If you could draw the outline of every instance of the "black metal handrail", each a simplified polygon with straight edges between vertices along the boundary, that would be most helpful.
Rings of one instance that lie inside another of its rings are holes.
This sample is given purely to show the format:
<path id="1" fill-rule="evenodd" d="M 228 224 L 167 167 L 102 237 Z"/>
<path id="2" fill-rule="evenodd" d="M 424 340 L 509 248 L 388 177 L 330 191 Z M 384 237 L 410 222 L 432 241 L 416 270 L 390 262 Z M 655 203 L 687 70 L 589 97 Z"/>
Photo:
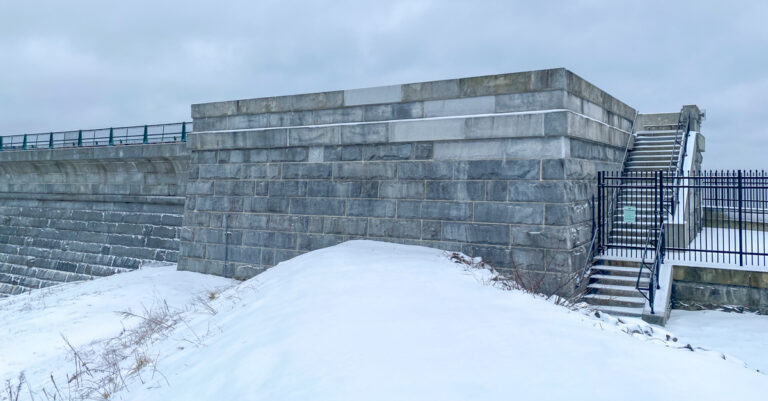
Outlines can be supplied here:
<path id="1" fill-rule="evenodd" d="M 599 244 L 599 231 L 601 227 L 604 227 L 602 223 L 603 222 L 595 223 L 595 217 L 594 196 L 592 199 L 592 207 L 593 231 L 584 266 L 578 274 L 577 281 L 577 288 L 581 283 L 589 270 L 589 269 L 597 252 Z M 622 159 L 622 171 L 624 171 L 624 167 L 627 159 L 628 153 L 633 141 L 635 123 L 639 112 L 635 109 L 635 114 L 632 121 L 629 132 L 630 135 L 627 141 Z M 613 208 L 617 194 L 617 189 L 615 188 L 611 197 L 609 209 Z M 604 218 L 608 219 L 608 215 Z"/>
<path id="2" fill-rule="evenodd" d="M 656 221 L 656 226 L 648 230 L 642 254 L 640 267 L 636 282 L 636 289 L 648 300 L 651 314 L 655 313 L 654 307 L 655 295 L 655 290 L 660 289 L 659 276 L 659 270 L 664 261 L 665 235 L 665 222 L 667 214 L 664 192 L 664 172 L 659 170 L 656 174 L 656 179 L 658 210 L 659 217 Z M 641 287 L 640 283 L 644 269 L 648 269 L 650 273 L 648 287 Z M 652 261 L 647 261 L 647 254 L 650 249 L 654 249 L 654 257 Z"/>
<path id="3" fill-rule="evenodd" d="M 645 299 L 648 300 L 651 314 L 655 314 L 654 302 L 656 290 L 660 289 L 660 284 L 659 275 L 661 266 L 664 261 L 664 252 L 665 232 L 664 223 L 661 227 L 647 231 L 646 244 L 650 245 L 651 241 L 655 241 L 654 256 L 651 261 L 647 261 L 646 255 L 650 247 L 645 248 L 641 259 L 641 263 L 636 282 L 636 288 Z M 649 270 L 649 281 L 647 287 L 642 287 L 641 284 L 642 275 L 645 269 Z M 652 233 L 656 233 L 655 239 L 652 239 Z"/>
<path id="4" fill-rule="evenodd" d="M 111 146 L 131 144 L 141 144 L 186 142 L 188 133 L 193 131 L 193 122 L 181 122 L 175 123 L 93 129 L 7 136 L 0 136 L 0 151 L 7 150 L 37 150 L 61 148 L 107 146 Z"/>
<path id="5" fill-rule="evenodd" d="M 681 139 L 678 139 L 678 135 L 676 132 L 675 141 L 676 145 L 679 140 L 681 146 L 677 156 L 677 165 L 674 171 L 675 179 L 680 180 L 683 171 L 684 161 L 687 154 L 687 144 L 690 133 L 690 123 L 691 121 L 690 110 L 687 110 L 685 114 L 685 118 L 683 123 L 683 112 L 681 111 L 678 123 L 677 131 L 681 133 Z M 673 192 L 671 201 L 670 214 L 674 216 L 679 200 L 679 190 Z M 671 157 L 670 170 L 672 169 L 672 161 L 674 157 L 674 151 Z M 675 184 L 679 184 L 679 181 L 675 181 Z"/>

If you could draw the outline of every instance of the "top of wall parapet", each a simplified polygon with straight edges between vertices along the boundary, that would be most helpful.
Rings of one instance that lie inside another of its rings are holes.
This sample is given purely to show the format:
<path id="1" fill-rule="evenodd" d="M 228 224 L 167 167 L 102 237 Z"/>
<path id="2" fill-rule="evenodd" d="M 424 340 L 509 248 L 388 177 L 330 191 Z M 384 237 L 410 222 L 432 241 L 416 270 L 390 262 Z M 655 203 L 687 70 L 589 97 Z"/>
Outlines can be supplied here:
<path id="1" fill-rule="evenodd" d="M 176 142 L 174 143 L 139 144 L 111 146 L 80 147 L 45 149 L 37 149 L 33 151 L 12 150 L 0 152 L 0 164 L 24 162 L 54 162 L 58 161 L 77 162 L 109 161 L 136 160 L 158 160 L 185 159 L 189 157 L 189 152 L 185 143 Z"/>
<path id="2" fill-rule="evenodd" d="M 192 105 L 192 117 L 196 119 L 240 115 L 305 111 L 368 105 L 437 100 L 556 90 L 563 90 L 587 100 L 630 120 L 634 117 L 635 110 L 572 72 L 564 68 L 552 69 L 436 81 L 347 90 L 314 93 L 217 102 Z"/>

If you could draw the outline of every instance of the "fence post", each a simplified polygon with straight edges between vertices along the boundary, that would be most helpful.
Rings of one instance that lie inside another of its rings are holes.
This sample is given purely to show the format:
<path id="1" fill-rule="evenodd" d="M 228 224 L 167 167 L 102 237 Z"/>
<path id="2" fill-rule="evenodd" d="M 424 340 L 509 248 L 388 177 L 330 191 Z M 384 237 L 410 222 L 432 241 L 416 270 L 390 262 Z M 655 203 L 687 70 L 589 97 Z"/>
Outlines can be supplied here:
<path id="1" fill-rule="evenodd" d="M 27 150 L 27 136 L 28 135 L 24 134 L 22 148 L 23 150 Z"/>
<path id="2" fill-rule="evenodd" d="M 665 199 L 664 192 L 664 177 L 663 170 L 660 170 L 657 175 L 658 179 L 659 197 L 659 225 L 658 229 L 662 232 L 664 228 L 664 217 L 665 219 L 664 206 Z M 661 255 L 657 255 L 657 257 L 661 257 L 665 252 L 665 239 L 660 234 L 657 238 L 663 242 L 659 244 L 658 248 Z"/>
<path id="3" fill-rule="evenodd" d="M 3 138 L 4 137 L 0 136 L 0 151 L 4 150 L 3 149 Z"/>
<path id="4" fill-rule="evenodd" d="M 595 197 L 596 196 L 592 195 L 591 200 L 590 206 L 591 206 L 592 227 L 592 233 L 594 236 L 597 231 L 596 217 L 596 210 Z"/>
<path id="5" fill-rule="evenodd" d="M 54 132 L 51 132 L 49 138 L 49 149 L 53 149 L 54 148 L 53 133 Z"/>
<path id="6" fill-rule="evenodd" d="M 182 126 L 181 141 L 184 142 L 186 142 L 187 138 L 186 131 L 186 123 L 184 122 L 183 121 Z"/>
<path id="7" fill-rule="evenodd" d="M 604 172 L 598 171 L 597 179 L 598 183 L 597 196 L 597 223 L 598 227 L 597 230 L 598 235 L 597 240 L 597 247 L 598 253 L 601 253 L 603 249 L 603 220 L 602 216 L 603 210 L 602 202 L 603 202 L 602 196 L 603 188 L 603 178 Z"/>
<path id="8" fill-rule="evenodd" d="M 739 236 L 739 258 L 740 266 L 743 266 L 743 236 L 742 201 L 743 201 L 742 196 L 743 189 L 742 178 L 742 170 L 738 170 L 738 179 L 737 183 L 738 187 L 738 214 Z"/>
<path id="9" fill-rule="evenodd" d="M 143 144 L 148 144 L 148 130 L 147 125 L 144 126 L 143 139 Z"/>
<path id="10" fill-rule="evenodd" d="M 114 128 L 110 127 L 109 134 L 109 146 L 114 146 L 114 136 L 113 129 Z"/>
<path id="11" fill-rule="evenodd" d="M 79 130 L 78 133 L 77 143 L 77 147 L 82 147 L 82 130 Z"/>

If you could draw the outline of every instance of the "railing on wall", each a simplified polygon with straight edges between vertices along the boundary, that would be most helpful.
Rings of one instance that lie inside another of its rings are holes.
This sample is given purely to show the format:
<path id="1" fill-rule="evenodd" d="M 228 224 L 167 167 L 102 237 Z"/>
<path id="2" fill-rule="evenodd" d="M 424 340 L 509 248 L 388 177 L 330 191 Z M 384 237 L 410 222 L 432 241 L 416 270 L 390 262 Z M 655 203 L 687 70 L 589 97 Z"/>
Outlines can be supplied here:
<path id="1" fill-rule="evenodd" d="M 186 142 L 187 134 L 193 131 L 192 122 L 181 122 L 176 123 L 136 126 L 107 128 L 18 135 L 0 137 L 0 151 L 7 150 L 33 150 L 78 147 L 110 146 L 134 144 L 142 144 Z"/>
<path id="2" fill-rule="evenodd" d="M 598 177 L 598 190 L 596 206 L 598 254 L 638 259 L 651 256 L 655 258 L 659 251 L 668 260 L 699 262 L 710 264 L 749 266 L 768 266 L 768 174 L 764 171 L 707 171 L 667 174 L 660 172 L 601 172 Z M 660 250 L 648 249 L 648 232 L 658 233 L 665 233 Z M 617 188 L 620 194 L 616 208 L 611 212 L 608 202 Z"/>

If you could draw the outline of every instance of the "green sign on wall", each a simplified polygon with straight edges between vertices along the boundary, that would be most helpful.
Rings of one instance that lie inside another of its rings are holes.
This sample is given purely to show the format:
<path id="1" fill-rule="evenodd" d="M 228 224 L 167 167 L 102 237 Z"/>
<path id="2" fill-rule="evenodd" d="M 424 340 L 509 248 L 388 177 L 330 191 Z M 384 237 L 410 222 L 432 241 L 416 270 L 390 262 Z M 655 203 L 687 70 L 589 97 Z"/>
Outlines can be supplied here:
<path id="1" fill-rule="evenodd" d="M 623 209 L 623 222 L 628 223 L 635 223 L 636 221 L 636 207 L 634 206 L 624 206 Z"/>

